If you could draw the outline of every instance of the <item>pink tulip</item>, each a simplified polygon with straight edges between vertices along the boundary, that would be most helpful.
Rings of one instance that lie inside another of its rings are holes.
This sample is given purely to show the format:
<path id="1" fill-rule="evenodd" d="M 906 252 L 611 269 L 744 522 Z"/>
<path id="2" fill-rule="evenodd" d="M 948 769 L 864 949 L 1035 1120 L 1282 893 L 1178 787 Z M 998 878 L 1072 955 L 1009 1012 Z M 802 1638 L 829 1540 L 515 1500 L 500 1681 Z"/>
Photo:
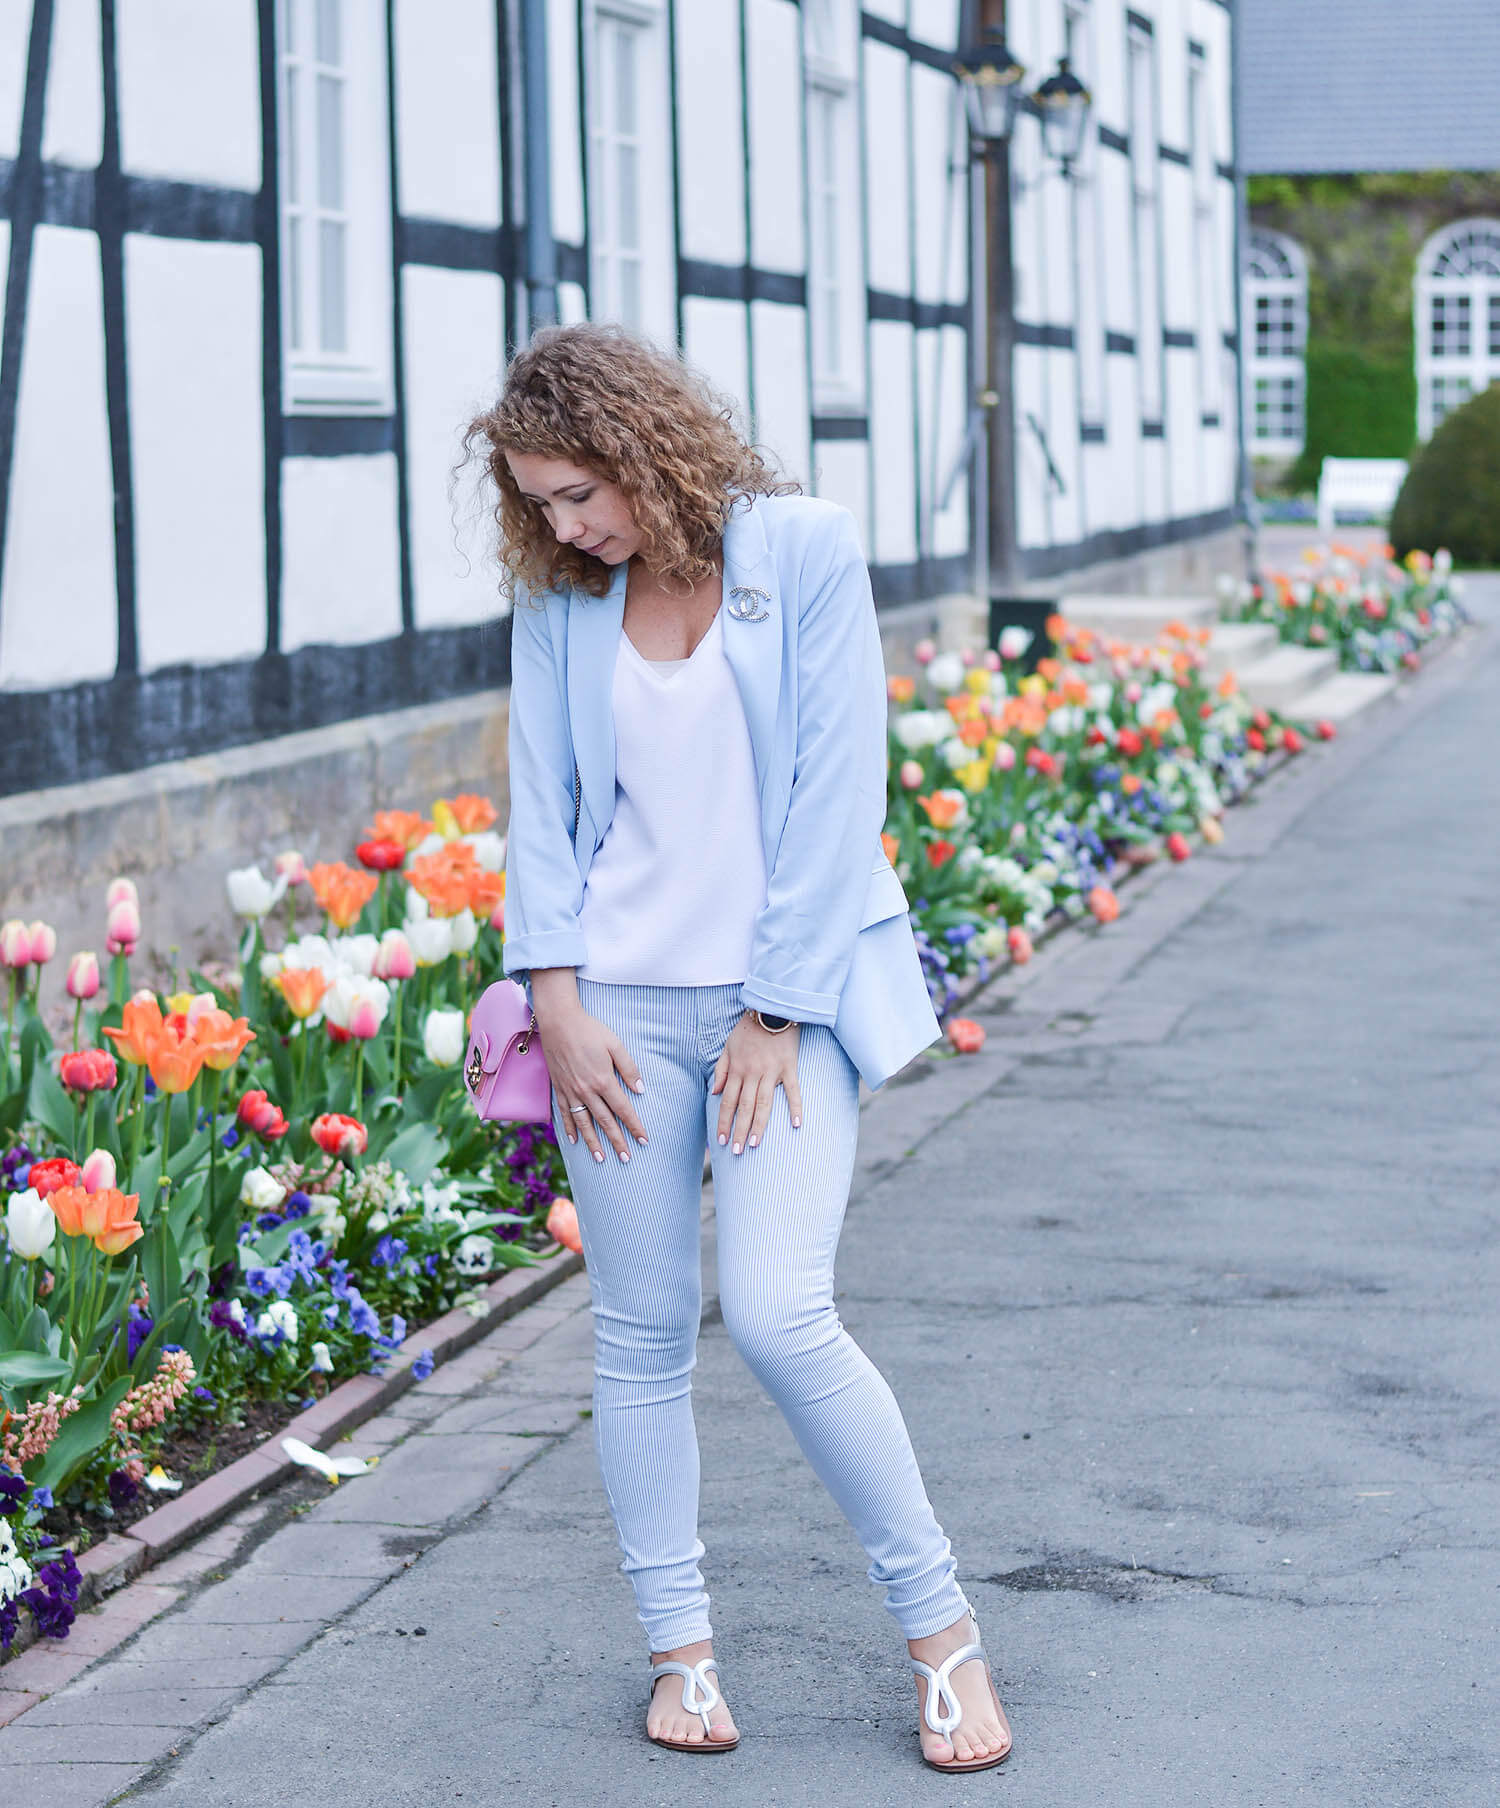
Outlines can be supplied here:
<path id="1" fill-rule="evenodd" d="M 499 934 L 504 935 L 505 915 L 505 904 L 503 898 L 496 903 L 489 919 L 489 926 Z"/>
<path id="2" fill-rule="evenodd" d="M 308 874 L 303 854 L 294 849 L 288 849 L 276 855 L 273 861 L 273 871 L 275 876 L 280 877 L 285 876 L 288 887 L 307 882 Z"/>
<path id="3" fill-rule="evenodd" d="M 83 1163 L 80 1172 L 80 1183 L 87 1192 L 94 1193 L 116 1186 L 117 1174 L 115 1159 L 107 1150 L 95 1149 Z"/>
<path id="4" fill-rule="evenodd" d="M 18 919 L 11 919 L 0 925 L 0 961 L 8 968 L 15 970 L 24 969 L 31 962 L 31 939 L 28 927 Z"/>
<path id="5" fill-rule="evenodd" d="M 1017 758 L 1016 748 L 1009 742 L 1003 740 L 997 745 L 993 758 L 994 768 L 999 771 L 1006 772 L 1014 768 Z"/>
<path id="6" fill-rule="evenodd" d="M 91 999 L 98 993 L 101 984 L 98 959 L 93 952 L 80 952 L 71 958 L 67 971 L 65 985 L 68 995 L 79 1001 Z"/>
<path id="7" fill-rule="evenodd" d="M 1132 705 L 1139 703 L 1142 693 L 1142 688 L 1139 682 L 1133 680 L 1126 686 L 1123 694 L 1126 701 Z"/>
<path id="8" fill-rule="evenodd" d="M 383 936 L 372 967 L 374 976 L 385 981 L 400 981 L 412 978 L 416 971 L 416 960 L 408 937 L 400 929 L 390 929 Z"/>
<path id="9" fill-rule="evenodd" d="M 924 781 L 924 771 L 920 763 L 914 760 L 906 760 L 901 766 L 899 775 L 902 786 L 910 790 L 918 789 Z"/>
<path id="10" fill-rule="evenodd" d="M 960 658 L 965 667 L 971 667 L 975 664 L 976 654 L 972 648 L 966 647 L 961 650 Z"/>
<path id="11" fill-rule="evenodd" d="M 983 656 L 983 663 L 986 669 L 992 672 L 999 671 L 1003 664 L 1000 653 L 993 649 L 988 649 Z"/>
<path id="12" fill-rule="evenodd" d="M 371 999 L 363 998 L 354 1003 L 349 1015 L 348 1031 L 351 1037 L 361 1040 L 373 1039 L 380 1031 L 383 1013 Z"/>
<path id="13" fill-rule="evenodd" d="M 913 656 L 917 663 L 926 666 L 936 655 L 936 646 L 934 641 L 930 639 L 923 639 L 917 643 L 913 649 Z"/>
<path id="14" fill-rule="evenodd" d="M 108 953 L 129 955 L 133 953 L 142 931 L 138 906 L 127 898 L 122 897 L 109 909 L 106 926 L 106 948 Z"/>
<path id="15" fill-rule="evenodd" d="M 127 877 L 120 876 L 111 881 L 106 892 L 105 903 L 106 913 L 121 901 L 127 901 L 138 909 L 139 905 L 139 896 L 134 882 Z"/>
<path id="16" fill-rule="evenodd" d="M 56 931 L 50 926 L 40 921 L 34 921 L 28 926 L 31 948 L 30 958 L 33 964 L 41 965 L 51 960 L 55 956 L 57 945 Z"/>

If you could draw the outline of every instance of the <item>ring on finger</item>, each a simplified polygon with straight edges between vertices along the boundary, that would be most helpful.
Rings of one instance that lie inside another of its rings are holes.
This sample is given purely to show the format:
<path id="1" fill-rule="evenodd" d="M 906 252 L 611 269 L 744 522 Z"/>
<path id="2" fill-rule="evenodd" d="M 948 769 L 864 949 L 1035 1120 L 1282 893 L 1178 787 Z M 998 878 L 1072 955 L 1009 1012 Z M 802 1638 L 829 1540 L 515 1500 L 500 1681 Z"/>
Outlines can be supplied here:
<path id="1" fill-rule="evenodd" d="M 569 1108 L 569 1114 L 574 1115 L 582 1114 L 587 1115 L 589 1108 L 585 1105 L 580 1105 Z"/>

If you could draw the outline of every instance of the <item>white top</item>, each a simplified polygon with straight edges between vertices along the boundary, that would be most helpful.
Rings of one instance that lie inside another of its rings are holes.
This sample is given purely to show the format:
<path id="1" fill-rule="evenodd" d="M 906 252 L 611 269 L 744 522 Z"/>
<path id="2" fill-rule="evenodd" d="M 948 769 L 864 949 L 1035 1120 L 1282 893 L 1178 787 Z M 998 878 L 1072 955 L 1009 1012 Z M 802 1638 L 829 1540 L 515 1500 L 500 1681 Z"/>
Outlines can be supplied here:
<path id="1" fill-rule="evenodd" d="M 722 609 L 688 659 L 649 662 L 622 631 L 613 676 L 612 698 L 616 751 L 616 796 L 613 817 L 589 868 L 580 917 L 588 955 L 580 976 L 607 983 L 688 986 L 740 983 L 747 975 L 755 920 L 765 902 L 766 882 L 757 775 L 741 698 L 724 650 Z"/>

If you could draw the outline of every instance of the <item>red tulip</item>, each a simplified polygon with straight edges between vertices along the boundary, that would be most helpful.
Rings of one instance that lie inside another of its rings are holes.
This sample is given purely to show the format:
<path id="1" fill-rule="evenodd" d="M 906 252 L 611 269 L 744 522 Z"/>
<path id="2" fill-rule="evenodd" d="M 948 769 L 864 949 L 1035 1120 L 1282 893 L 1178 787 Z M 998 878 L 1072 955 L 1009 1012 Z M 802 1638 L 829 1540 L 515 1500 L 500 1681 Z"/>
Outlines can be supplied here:
<path id="1" fill-rule="evenodd" d="M 933 868 L 939 868 L 955 855 L 957 851 L 956 845 L 945 839 L 937 839 L 927 845 L 927 856 Z"/>
<path id="2" fill-rule="evenodd" d="M 288 1122 L 280 1108 L 270 1102 L 265 1090 L 252 1088 L 243 1095 L 237 1109 L 237 1117 L 250 1131 L 270 1141 L 276 1140 L 285 1135 L 289 1127 Z"/>
<path id="3" fill-rule="evenodd" d="M 356 1119 L 341 1113 L 324 1113 L 314 1120 L 311 1126 L 312 1137 L 324 1153 L 332 1157 L 345 1157 L 362 1154 L 368 1145 L 368 1133 L 364 1125 Z"/>
<path id="4" fill-rule="evenodd" d="M 64 1053 L 59 1060 L 59 1077 L 64 1087 L 70 1090 L 85 1093 L 114 1087 L 117 1081 L 117 1067 L 113 1056 L 103 1049 L 93 1048 Z"/>
<path id="5" fill-rule="evenodd" d="M 1266 747 L 1265 735 L 1259 730 L 1253 727 L 1246 732 L 1247 745 L 1253 750 L 1259 752 L 1264 752 Z"/>
<path id="6" fill-rule="evenodd" d="M 1332 721 L 1323 719 L 1316 724 L 1315 731 L 1321 740 L 1329 741 L 1336 737 L 1337 729 Z"/>
<path id="7" fill-rule="evenodd" d="M 576 1209 L 573 1202 L 564 1196 L 557 1196 L 553 1199 L 545 1224 L 546 1231 L 558 1244 L 582 1254 L 582 1244 Z"/>
<path id="8" fill-rule="evenodd" d="M 372 871 L 385 872 L 399 869 L 404 862 L 406 851 L 404 844 L 393 840 L 375 839 L 359 843 L 355 850 L 357 858 L 364 867 Z"/>
<path id="9" fill-rule="evenodd" d="M 1166 850 L 1172 859 L 1177 862 L 1185 861 L 1190 857 L 1191 851 L 1190 845 L 1183 834 L 1179 832 L 1174 832 L 1167 837 L 1165 842 Z"/>
<path id="10" fill-rule="evenodd" d="M 1257 709 L 1251 717 L 1252 725 L 1255 729 L 1263 732 L 1271 726 L 1271 720 L 1268 712 L 1263 709 Z"/>
<path id="11" fill-rule="evenodd" d="M 947 1038 L 957 1053 L 964 1054 L 975 1054 L 983 1047 L 986 1034 L 983 1028 L 973 1020 L 965 1018 L 956 1018 L 949 1022 L 946 1029 Z"/>
<path id="12" fill-rule="evenodd" d="M 1110 888 L 1103 886 L 1095 886 L 1088 894 L 1086 902 L 1090 911 L 1101 924 L 1113 923 L 1118 917 L 1120 908 L 1117 897 Z"/>
<path id="13" fill-rule="evenodd" d="M 1129 728 L 1121 728 L 1117 740 L 1117 750 L 1123 757 L 1134 757 L 1142 752 L 1144 744 L 1143 738 L 1136 730 Z"/>
<path id="14" fill-rule="evenodd" d="M 1302 751 L 1305 744 L 1301 735 L 1294 727 L 1287 726 L 1283 731 L 1282 744 L 1287 753 L 1294 755 Z"/>
<path id="15" fill-rule="evenodd" d="M 27 1184 L 45 1199 L 52 1193 L 64 1188 L 78 1186 L 81 1179 L 81 1171 L 75 1162 L 63 1157 L 56 1157 L 31 1164 Z"/>
<path id="16" fill-rule="evenodd" d="M 1033 956 L 1034 950 L 1032 941 L 1028 933 L 1023 927 L 1013 926 L 1008 931 L 1007 942 L 1010 955 L 1014 964 L 1019 965 L 1027 964 Z"/>

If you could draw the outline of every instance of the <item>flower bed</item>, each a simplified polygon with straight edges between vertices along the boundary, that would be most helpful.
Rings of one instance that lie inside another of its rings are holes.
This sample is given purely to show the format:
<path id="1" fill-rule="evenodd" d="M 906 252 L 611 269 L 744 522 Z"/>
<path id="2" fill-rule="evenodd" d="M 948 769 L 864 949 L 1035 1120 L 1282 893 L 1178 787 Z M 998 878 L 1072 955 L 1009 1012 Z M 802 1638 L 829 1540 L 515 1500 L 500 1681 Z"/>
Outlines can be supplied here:
<path id="1" fill-rule="evenodd" d="M 230 1460 L 245 1422 L 274 1427 L 349 1374 L 381 1370 L 415 1325 L 471 1300 L 489 1274 L 557 1252 L 553 1230 L 576 1247 L 570 1204 L 558 1194 L 556 1148 L 546 1127 L 487 1125 L 472 1112 L 458 1068 L 466 1042 L 466 1006 L 500 972 L 504 911 L 503 847 L 488 800 L 462 796 L 437 803 L 430 817 L 384 811 L 356 850 L 358 864 L 306 865 L 296 853 L 228 875 L 229 900 L 244 924 L 239 968 L 216 983 L 201 972 L 167 997 L 132 988 L 129 965 L 141 932 L 139 895 L 128 879 L 114 881 L 105 900 L 106 983 L 92 952 L 70 961 L 71 1045 L 57 1050 L 36 1001 L 40 969 L 56 955 L 56 938 L 43 922 L 0 927 L 8 991 L 0 1067 L 0 1195 L 6 1233 L 0 1279 L 0 1649 L 11 1646 L 24 1609 L 44 1636 L 64 1636 L 78 1589 L 68 1539 L 128 1522 L 184 1482 L 159 1459 Z M 298 934 L 298 901 L 309 894 L 320 917 L 315 932 Z"/>
<path id="2" fill-rule="evenodd" d="M 1227 620 L 1275 625 L 1283 642 L 1337 651 L 1342 669 L 1370 673 L 1418 669 L 1424 646 L 1453 633 L 1469 619 L 1462 604 L 1462 579 L 1452 575 L 1452 558 L 1441 548 L 1434 556 L 1414 550 L 1401 565 L 1393 562 L 1389 545 L 1378 547 L 1363 560 L 1351 548 L 1336 546 L 1309 550 L 1303 571 L 1295 575 L 1273 573 L 1260 585 L 1220 579 L 1220 596 Z"/>
<path id="3" fill-rule="evenodd" d="M 985 977 L 997 964 L 1029 960 L 1037 932 L 1050 923 L 1088 916 L 1107 924 L 1119 913 L 1112 881 L 1121 870 L 1159 858 L 1187 859 L 1195 836 L 1218 841 L 1224 808 L 1242 795 L 1271 756 L 1301 752 L 1304 736 L 1271 712 L 1251 708 L 1231 675 L 1211 684 L 1204 675 L 1203 632 L 1172 624 L 1154 648 L 1115 642 L 1054 616 L 1047 625 L 1053 649 L 1030 676 L 1019 673 L 1031 637 L 1007 629 L 999 651 L 934 653 L 930 643 L 917 647 L 921 675 L 890 678 L 890 798 L 885 847 L 907 889 L 930 991 L 940 1015 L 950 1012 L 966 980 Z"/>

